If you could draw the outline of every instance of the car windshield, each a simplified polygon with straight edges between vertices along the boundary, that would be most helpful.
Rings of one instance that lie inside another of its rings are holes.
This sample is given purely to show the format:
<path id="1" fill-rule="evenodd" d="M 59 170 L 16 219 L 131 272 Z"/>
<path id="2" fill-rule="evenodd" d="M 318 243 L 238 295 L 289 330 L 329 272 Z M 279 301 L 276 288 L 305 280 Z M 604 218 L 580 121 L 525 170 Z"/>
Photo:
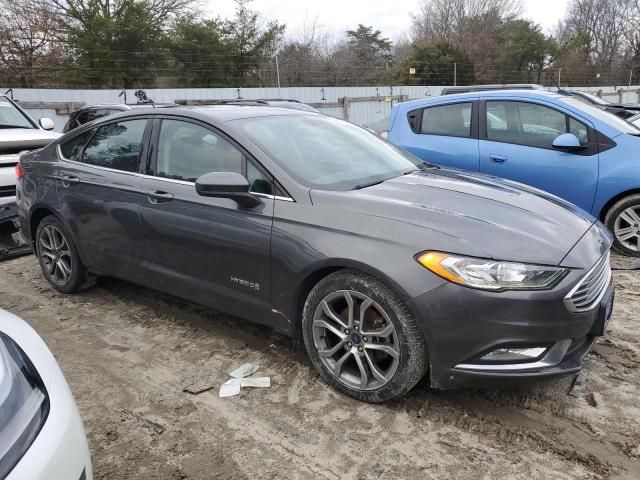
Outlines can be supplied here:
<path id="1" fill-rule="evenodd" d="M 0 129 L 13 128 L 24 128 L 31 129 L 35 128 L 33 124 L 9 101 L 5 98 L 0 98 Z"/>
<path id="2" fill-rule="evenodd" d="M 619 117 L 614 114 L 580 100 L 574 97 L 561 98 L 563 102 L 589 115 L 597 118 L 597 119 L 622 132 L 634 135 L 640 135 L 640 128 Z"/>
<path id="3" fill-rule="evenodd" d="M 283 115 L 281 116 L 257 117 L 233 121 L 267 154 L 298 181 L 310 187 L 331 190 L 345 190 L 361 188 L 420 169 L 424 162 L 380 139 L 363 128 L 328 116 L 318 115 Z"/>
<path id="4" fill-rule="evenodd" d="M 579 92 L 580 95 L 596 105 L 605 106 L 610 104 L 610 102 L 602 98 L 592 94 L 585 92 Z"/>

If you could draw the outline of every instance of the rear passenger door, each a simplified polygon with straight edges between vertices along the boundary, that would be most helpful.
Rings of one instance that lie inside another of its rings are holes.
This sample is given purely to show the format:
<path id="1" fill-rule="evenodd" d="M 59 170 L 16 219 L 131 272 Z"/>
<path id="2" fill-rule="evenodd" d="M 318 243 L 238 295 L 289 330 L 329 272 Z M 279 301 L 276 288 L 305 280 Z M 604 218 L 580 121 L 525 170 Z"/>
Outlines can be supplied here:
<path id="1" fill-rule="evenodd" d="M 540 103 L 512 100 L 491 100 L 481 103 L 480 162 L 481 172 L 518 181 L 544 190 L 572 202 L 587 211 L 591 210 L 596 190 L 598 175 L 598 149 L 593 126 L 584 120 L 575 118 L 560 110 Z M 573 133 L 580 141 L 584 149 L 572 152 L 554 149 L 551 144 L 560 134 Z"/>
<path id="2" fill-rule="evenodd" d="M 142 158 L 146 157 L 148 134 L 146 117 L 104 124 L 75 136 L 60 146 L 58 153 L 61 158 L 57 184 L 57 192 L 63 216 L 67 221 L 87 266 L 97 272 L 144 284 L 147 279 L 139 211 L 142 178 L 141 171 Z"/>
<path id="3" fill-rule="evenodd" d="M 401 146 L 425 161 L 445 166 L 477 171 L 479 167 L 478 134 L 477 123 L 477 102 L 468 101 L 436 105 L 411 111 L 407 117 L 410 128 L 410 137 Z"/>
<path id="4" fill-rule="evenodd" d="M 173 118 L 155 120 L 153 140 L 154 150 L 151 166 L 143 182 L 144 197 L 141 201 L 141 212 L 151 284 L 154 288 L 246 317 L 264 319 L 265 310 L 270 311 L 271 300 L 270 279 L 270 245 L 274 200 L 273 182 L 269 175 L 236 144 L 221 132 L 203 123 Z M 262 203 L 254 208 L 243 208 L 231 199 L 198 196 L 194 182 L 203 174 L 215 171 L 239 172 L 249 180 L 252 192 L 262 199 Z"/>

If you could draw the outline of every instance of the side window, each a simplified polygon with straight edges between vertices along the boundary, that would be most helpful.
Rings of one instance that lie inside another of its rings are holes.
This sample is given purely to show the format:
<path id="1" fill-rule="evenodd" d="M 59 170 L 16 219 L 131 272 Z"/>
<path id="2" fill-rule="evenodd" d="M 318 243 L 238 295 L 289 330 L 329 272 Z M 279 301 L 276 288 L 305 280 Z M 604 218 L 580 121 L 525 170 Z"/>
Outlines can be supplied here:
<path id="1" fill-rule="evenodd" d="M 425 134 L 440 135 L 460 137 L 471 137 L 471 121 L 472 103 L 458 103 L 449 105 L 437 106 L 423 109 L 422 119 L 419 132 Z"/>
<path id="2" fill-rule="evenodd" d="M 78 113 L 75 120 L 77 125 L 75 126 L 80 126 L 88 122 L 89 115 L 89 111 L 83 111 L 79 113 Z"/>
<path id="3" fill-rule="evenodd" d="M 550 148 L 555 138 L 569 131 L 576 134 L 581 141 L 588 142 L 588 130 L 585 125 L 552 108 L 532 103 L 512 101 L 488 101 L 486 111 L 487 139 L 496 141 L 542 148 Z"/>
<path id="4" fill-rule="evenodd" d="M 143 136 L 147 121 L 142 119 L 104 125 L 98 128 L 96 132 L 87 145 L 82 159 L 83 163 L 130 172 L 137 172 L 139 168 L 140 155 L 142 148 Z"/>
<path id="5" fill-rule="evenodd" d="M 111 113 L 109 109 L 97 109 L 95 110 L 90 110 L 88 113 L 87 119 L 86 119 L 85 123 L 107 116 Z"/>
<path id="6" fill-rule="evenodd" d="M 251 162 L 247 160 L 247 174 L 246 176 L 249 182 L 250 186 L 250 191 L 256 193 L 261 193 L 270 195 L 274 193 L 273 191 L 272 182 Z"/>
<path id="7" fill-rule="evenodd" d="M 94 132 L 96 130 L 89 130 L 65 143 L 60 146 L 63 157 L 68 158 L 66 159 L 77 161 L 81 161 L 82 150 L 87 141 Z"/>
<path id="8" fill-rule="evenodd" d="M 158 143 L 158 150 L 156 166 L 157 176 L 179 180 L 194 182 L 202 175 L 207 173 L 224 171 L 245 174 L 251 185 L 251 192 L 272 194 L 272 183 L 259 169 L 246 159 L 245 155 L 228 141 L 210 130 L 201 126 L 188 122 L 172 120 L 162 120 Z"/>
<path id="9" fill-rule="evenodd" d="M 575 135 L 579 139 L 581 143 L 586 143 L 589 141 L 588 134 L 588 130 L 587 126 L 571 117 L 569 117 L 569 132 Z"/>

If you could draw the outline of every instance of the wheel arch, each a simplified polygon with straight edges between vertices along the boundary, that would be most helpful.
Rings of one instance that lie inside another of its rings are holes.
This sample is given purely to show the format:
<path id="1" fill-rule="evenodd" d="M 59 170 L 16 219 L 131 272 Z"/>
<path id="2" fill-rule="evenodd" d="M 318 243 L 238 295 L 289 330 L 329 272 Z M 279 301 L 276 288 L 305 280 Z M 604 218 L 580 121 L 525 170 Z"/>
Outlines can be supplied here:
<path id="1" fill-rule="evenodd" d="M 402 298 L 408 306 L 412 305 L 405 290 L 401 288 L 399 284 L 382 272 L 364 263 L 347 259 L 332 259 L 312 266 L 301 275 L 302 280 L 299 282 L 292 299 L 289 318 L 291 319 L 291 335 L 296 346 L 302 338 L 302 315 L 304 304 L 310 292 L 316 284 L 329 275 L 340 270 L 350 270 L 369 275 L 384 283 Z"/>
<path id="2" fill-rule="evenodd" d="M 42 204 L 38 204 L 33 207 L 28 217 L 29 227 L 29 235 L 32 246 L 35 253 L 35 247 L 37 228 L 41 221 L 46 217 L 50 215 L 53 216 L 59 220 L 67 230 L 76 248 L 82 262 L 86 264 L 86 259 L 81 247 L 74 233 L 74 231 L 65 220 L 63 216 L 58 213 L 55 209 L 48 205 Z"/>
<path id="3" fill-rule="evenodd" d="M 598 219 L 604 222 L 606 216 L 611 207 L 624 198 L 636 194 L 640 194 L 640 188 L 633 188 L 635 189 L 630 189 L 622 192 L 614 196 L 605 203 L 598 215 Z"/>
<path id="4" fill-rule="evenodd" d="M 32 245 L 35 245 L 37 228 L 41 221 L 46 217 L 50 215 L 54 216 L 59 219 L 60 218 L 55 211 L 48 207 L 44 206 L 36 206 L 32 211 L 29 216 L 29 232 Z"/>

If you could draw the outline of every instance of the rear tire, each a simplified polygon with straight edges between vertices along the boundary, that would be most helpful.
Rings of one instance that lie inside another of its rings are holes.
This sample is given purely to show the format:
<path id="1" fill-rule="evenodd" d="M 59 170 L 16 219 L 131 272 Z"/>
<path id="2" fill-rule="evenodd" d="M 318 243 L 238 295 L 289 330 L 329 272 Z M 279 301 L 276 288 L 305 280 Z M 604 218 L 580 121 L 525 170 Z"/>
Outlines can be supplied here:
<path id="1" fill-rule="evenodd" d="M 614 249 L 620 253 L 629 256 L 640 257 L 640 194 L 635 194 L 623 198 L 614 204 L 608 211 L 605 217 L 605 224 L 614 236 Z"/>
<path id="2" fill-rule="evenodd" d="M 321 280 L 310 292 L 304 306 L 302 322 L 304 342 L 311 361 L 324 380 L 338 390 L 360 401 L 379 403 L 405 394 L 421 380 L 427 371 L 428 361 L 426 342 L 414 316 L 403 300 L 386 285 L 374 277 L 351 270 L 342 270 L 329 275 Z"/>
<path id="3" fill-rule="evenodd" d="M 36 230 L 35 245 L 36 252 L 44 277 L 57 291 L 67 294 L 74 293 L 81 289 L 91 285 L 93 280 L 79 256 L 77 249 L 64 225 L 54 215 L 49 215 L 41 220 Z"/>

